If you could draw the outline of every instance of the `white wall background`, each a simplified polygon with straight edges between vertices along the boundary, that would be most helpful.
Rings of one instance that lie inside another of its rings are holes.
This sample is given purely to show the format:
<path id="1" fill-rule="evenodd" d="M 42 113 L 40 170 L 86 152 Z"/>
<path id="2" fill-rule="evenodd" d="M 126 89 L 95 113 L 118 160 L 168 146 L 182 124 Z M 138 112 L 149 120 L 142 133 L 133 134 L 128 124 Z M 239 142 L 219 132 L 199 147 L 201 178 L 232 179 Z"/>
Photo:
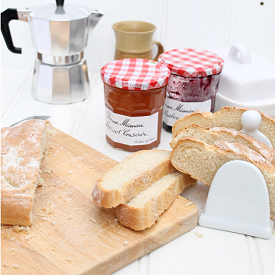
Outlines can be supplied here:
<path id="1" fill-rule="evenodd" d="M 98 24 L 89 39 L 85 54 L 90 71 L 99 71 L 102 66 L 114 59 L 115 43 L 115 37 L 111 25 L 116 22 L 126 20 L 138 20 L 150 22 L 157 26 L 157 30 L 154 35 L 154 40 L 160 41 L 164 46 L 165 50 L 183 47 L 190 47 L 210 50 L 215 48 L 228 47 L 237 43 L 246 44 L 251 51 L 260 55 L 275 63 L 275 0 L 192 0 L 69 0 L 64 2 L 82 5 L 102 11 L 105 15 Z M 1 35 L 1 66 L 33 67 L 36 52 L 32 44 L 28 23 L 17 20 L 13 20 L 10 24 L 14 45 L 22 48 L 22 54 L 13 54 L 7 48 Z M 50 3 L 55 0 L 1 0 L 1 12 L 8 8 L 28 7 Z"/>

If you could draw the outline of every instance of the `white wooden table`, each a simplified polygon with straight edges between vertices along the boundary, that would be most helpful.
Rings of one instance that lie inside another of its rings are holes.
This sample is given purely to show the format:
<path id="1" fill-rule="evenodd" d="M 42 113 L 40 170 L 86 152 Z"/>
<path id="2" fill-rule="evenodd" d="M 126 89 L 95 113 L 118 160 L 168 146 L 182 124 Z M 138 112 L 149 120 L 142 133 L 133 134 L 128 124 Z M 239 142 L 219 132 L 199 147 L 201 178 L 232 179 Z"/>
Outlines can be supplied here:
<path id="1" fill-rule="evenodd" d="M 221 274 L 262 275 L 275 274 L 275 232 L 270 240 L 266 240 L 223 231 L 205 228 L 198 226 L 191 231 L 116 272 L 115 275 L 144 275 L 201 274 L 205 275 Z M 1 127 L 8 126 L 26 117 L 36 115 L 47 115 L 51 116 L 50 120 L 53 126 L 114 159 L 120 161 L 131 153 L 112 148 L 105 140 L 105 128 L 103 84 L 98 73 L 90 73 L 91 95 L 84 101 L 66 105 L 54 105 L 36 101 L 31 94 L 32 69 L 26 68 L 14 68 L 2 67 L 1 72 L 2 81 L 1 86 Z M 201 210 L 204 206 L 209 188 L 199 182 L 195 187 L 185 190 L 182 195 L 196 203 Z M 157 148 L 170 150 L 169 144 L 172 135 L 162 130 L 161 144 Z M 197 233 L 202 233 L 203 237 L 199 237 Z"/>

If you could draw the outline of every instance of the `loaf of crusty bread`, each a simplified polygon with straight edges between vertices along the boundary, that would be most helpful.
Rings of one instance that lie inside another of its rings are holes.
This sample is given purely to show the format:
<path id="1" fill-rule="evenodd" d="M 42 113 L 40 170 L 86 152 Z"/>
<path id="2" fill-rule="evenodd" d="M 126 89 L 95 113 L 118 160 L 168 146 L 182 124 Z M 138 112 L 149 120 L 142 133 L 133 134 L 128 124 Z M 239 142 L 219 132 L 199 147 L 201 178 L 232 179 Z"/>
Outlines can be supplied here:
<path id="1" fill-rule="evenodd" d="M 151 186 L 152 183 L 158 180 L 162 177 L 174 171 L 175 170 L 170 161 L 170 151 L 162 150 L 143 150 L 132 154 L 126 158 L 119 164 L 108 171 L 99 179 L 95 185 L 92 193 L 93 201 L 98 205 L 107 208 L 117 207 L 120 204 L 124 204 L 135 196 L 140 192 Z"/>
<path id="2" fill-rule="evenodd" d="M 32 224 L 32 210 L 36 187 L 42 184 L 43 179 L 39 176 L 41 160 L 48 150 L 48 142 L 52 134 L 52 128 L 49 121 L 39 120 L 29 120 L 12 127 L 6 127 L 1 129 L 1 223 L 4 224 L 26 226 Z"/>
<path id="3" fill-rule="evenodd" d="M 230 143 L 223 141 L 218 141 L 211 145 L 207 144 L 195 137 L 185 137 L 178 140 L 174 147 L 171 156 L 171 161 L 176 169 L 191 176 L 207 185 L 211 185 L 212 182 L 215 175 L 221 166 L 230 161 L 235 160 L 240 160 L 247 161 L 255 165 L 262 173 L 265 179 L 269 193 L 271 218 L 275 220 L 275 171 L 273 166 L 264 158 L 259 154 L 243 145 L 236 143 Z"/>
<path id="4" fill-rule="evenodd" d="M 246 111 L 251 110 L 251 109 L 243 107 L 224 107 L 219 111 L 215 112 L 214 114 L 210 112 L 196 111 L 176 121 L 172 129 L 173 136 L 175 136 L 178 131 L 184 127 L 191 124 L 195 124 L 199 125 L 204 128 L 207 127 L 213 128 L 214 127 L 220 127 L 231 128 L 240 131 L 242 128 L 241 118 L 242 114 Z M 264 114 L 258 111 L 261 115 L 262 121 L 258 131 L 262 132 L 271 142 L 273 148 L 275 148 L 275 119 Z"/>
<path id="5" fill-rule="evenodd" d="M 196 183 L 196 180 L 193 179 L 188 175 L 178 172 L 174 172 L 163 177 L 154 183 L 149 187 L 145 190 L 141 192 L 135 197 L 125 204 L 122 204 L 116 207 L 116 215 L 119 222 L 128 227 L 137 231 L 143 230 L 152 226 L 159 218 L 162 213 L 170 207 L 170 206 L 175 200 L 178 194 L 182 193 L 183 189 L 187 187 Z"/>
<path id="6" fill-rule="evenodd" d="M 177 132 L 172 141 L 170 145 L 173 150 L 178 140 L 186 136 L 193 136 L 198 138 L 202 141 L 210 145 L 214 144 L 217 141 L 222 140 L 231 143 L 239 143 L 246 146 L 251 149 L 257 152 L 270 162 L 271 164 L 275 166 L 275 151 L 263 143 L 248 135 L 241 132 L 235 130 L 222 127 L 218 127 L 210 128 L 209 127 L 203 128 L 200 126 L 195 124 L 191 124 L 183 128 Z"/>

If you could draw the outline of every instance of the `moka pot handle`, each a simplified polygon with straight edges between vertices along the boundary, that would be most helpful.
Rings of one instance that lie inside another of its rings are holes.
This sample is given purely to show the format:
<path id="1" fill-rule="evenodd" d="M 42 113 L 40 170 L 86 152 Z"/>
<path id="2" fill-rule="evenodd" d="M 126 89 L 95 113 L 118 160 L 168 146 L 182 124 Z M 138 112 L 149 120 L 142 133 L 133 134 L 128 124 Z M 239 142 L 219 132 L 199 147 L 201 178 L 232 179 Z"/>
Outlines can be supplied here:
<path id="1" fill-rule="evenodd" d="M 18 16 L 17 9 L 11 9 L 9 8 L 1 13 L 1 31 L 7 46 L 10 51 L 14 53 L 20 54 L 22 53 L 21 48 L 18 48 L 14 47 L 11 35 L 9 26 L 9 22 L 12 20 L 18 20 Z"/>

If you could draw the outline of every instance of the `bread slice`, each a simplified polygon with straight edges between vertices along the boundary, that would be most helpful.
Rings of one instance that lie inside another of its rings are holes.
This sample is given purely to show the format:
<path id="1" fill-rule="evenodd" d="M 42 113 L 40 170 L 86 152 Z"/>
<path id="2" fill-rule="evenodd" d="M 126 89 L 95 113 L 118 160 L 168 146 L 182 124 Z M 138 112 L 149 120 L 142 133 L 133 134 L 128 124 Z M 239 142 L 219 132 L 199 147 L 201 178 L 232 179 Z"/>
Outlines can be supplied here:
<path id="1" fill-rule="evenodd" d="M 174 172 L 163 177 L 154 183 L 149 187 L 145 190 L 141 192 L 135 197 L 125 204 L 122 204 L 116 207 L 116 214 L 117 218 L 120 223 L 137 231 L 143 230 L 152 226 L 159 218 L 162 213 L 170 207 L 170 206 L 175 200 L 178 194 L 182 193 L 183 189 L 187 187 L 196 183 L 196 180 L 193 179 L 188 175 L 178 172 Z"/>
<path id="2" fill-rule="evenodd" d="M 175 170 L 170 161 L 171 152 L 164 150 L 143 150 L 132 154 L 126 158 L 119 164 L 108 171 L 98 180 L 93 189 L 92 196 L 95 203 L 100 206 L 107 208 L 115 207 L 120 204 L 124 204 L 139 193 L 147 188 L 154 182 L 158 180 L 162 177 L 174 171 Z"/>
<path id="3" fill-rule="evenodd" d="M 176 121 L 172 129 L 173 136 L 175 136 L 178 131 L 184 127 L 191 124 L 195 124 L 199 125 L 204 128 L 207 127 L 213 128 L 214 127 L 222 127 L 231 128 L 239 131 L 242 129 L 241 118 L 242 114 L 246 111 L 251 110 L 251 109 L 243 107 L 224 107 L 219 111 L 214 113 L 214 114 L 210 112 L 196 111 Z M 275 149 L 275 119 L 264 114 L 258 111 L 261 115 L 262 121 L 258 131 L 262 132 L 271 142 L 273 148 Z"/>
<path id="4" fill-rule="evenodd" d="M 47 151 L 48 147 L 48 142 L 52 134 L 52 128 L 49 121 L 39 120 L 29 120 L 12 127 L 6 127 L 1 129 L 1 223 L 4 224 L 26 226 L 32 224 L 32 210 L 36 187 L 42 184 L 43 179 L 39 176 L 41 160 Z"/>
<path id="5" fill-rule="evenodd" d="M 178 140 L 185 136 L 193 136 L 197 137 L 202 141 L 210 145 L 214 144 L 217 141 L 222 140 L 231 143 L 239 143 L 246 146 L 250 149 L 255 151 L 261 155 L 266 159 L 275 167 L 275 151 L 263 143 L 248 135 L 233 129 L 228 129 L 224 127 L 220 127 L 208 128 L 210 127 L 202 128 L 201 126 L 194 124 L 185 127 L 178 131 L 170 144 L 171 148 L 173 149 Z"/>
<path id="6" fill-rule="evenodd" d="M 215 175 L 221 166 L 230 161 L 235 160 L 240 160 L 247 161 L 255 165 L 262 173 L 265 179 L 269 193 L 270 203 L 271 218 L 275 220 L 275 171 L 273 166 L 264 158 L 259 154 L 243 145 L 236 143 L 230 143 L 223 141 L 218 141 L 211 145 L 207 144 L 195 137 L 185 137 L 179 140 L 178 140 L 171 154 L 171 161 L 175 168 L 184 173 L 188 174 L 192 177 L 202 182 L 207 185 L 211 185 L 212 182 Z"/>

